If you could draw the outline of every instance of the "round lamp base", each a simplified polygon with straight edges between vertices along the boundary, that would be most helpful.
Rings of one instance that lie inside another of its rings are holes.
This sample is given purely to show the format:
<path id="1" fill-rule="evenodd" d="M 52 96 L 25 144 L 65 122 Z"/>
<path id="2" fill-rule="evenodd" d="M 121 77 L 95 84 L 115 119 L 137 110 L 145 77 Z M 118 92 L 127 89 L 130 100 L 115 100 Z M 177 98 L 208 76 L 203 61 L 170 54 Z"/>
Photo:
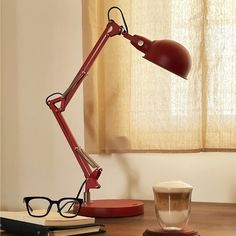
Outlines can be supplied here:
<path id="1" fill-rule="evenodd" d="M 107 199 L 103 200 L 95 200 L 85 204 L 83 204 L 80 210 L 79 214 L 83 216 L 98 217 L 107 217 L 111 218 L 120 217 L 127 217 L 140 215 L 144 213 L 144 206 L 143 202 L 135 200 L 127 199 Z"/>

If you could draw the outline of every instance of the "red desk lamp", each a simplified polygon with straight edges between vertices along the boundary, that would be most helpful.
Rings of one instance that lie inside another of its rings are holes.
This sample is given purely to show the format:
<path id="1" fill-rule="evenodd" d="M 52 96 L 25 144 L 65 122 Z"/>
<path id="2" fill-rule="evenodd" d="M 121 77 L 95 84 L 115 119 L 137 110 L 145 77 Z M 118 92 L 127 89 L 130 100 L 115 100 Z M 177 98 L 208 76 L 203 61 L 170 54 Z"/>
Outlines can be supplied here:
<path id="1" fill-rule="evenodd" d="M 118 7 L 111 7 L 108 12 L 108 23 L 104 31 L 91 51 L 77 74 L 70 85 L 64 93 L 55 93 L 49 96 L 45 101 L 52 111 L 64 134 L 85 176 L 85 182 L 84 203 L 80 212 L 81 215 L 97 217 L 116 217 L 131 216 L 143 214 L 144 208 L 142 202 L 133 200 L 98 200 L 92 201 L 90 198 L 90 189 L 96 188 L 100 188 L 100 184 L 98 183 L 98 179 L 102 171 L 98 164 L 78 145 L 73 135 L 62 114 L 65 110 L 70 101 L 90 69 L 101 50 L 109 38 L 120 35 L 129 40 L 133 46 L 145 54 L 144 58 L 186 79 L 191 66 L 191 60 L 188 51 L 181 45 L 176 42 L 169 40 L 151 41 L 141 36 L 135 35 L 130 35 L 122 12 Z M 109 13 L 113 9 L 118 9 L 120 12 L 124 23 L 124 27 L 117 24 L 114 20 L 110 19 Z"/>

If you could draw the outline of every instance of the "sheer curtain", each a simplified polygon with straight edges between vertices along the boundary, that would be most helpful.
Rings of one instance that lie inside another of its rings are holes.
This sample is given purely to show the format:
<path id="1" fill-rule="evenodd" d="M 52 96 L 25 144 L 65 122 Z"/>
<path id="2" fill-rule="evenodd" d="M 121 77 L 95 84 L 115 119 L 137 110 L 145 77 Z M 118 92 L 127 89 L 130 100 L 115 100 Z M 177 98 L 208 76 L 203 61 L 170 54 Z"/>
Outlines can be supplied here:
<path id="1" fill-rule="evenodd" d="M 93 0 L 83 0 L 83 34 L 84 56 L 88 54 L 107 24 L 107 10 L 113 6 L 118 6 L 123 10 L 129 29 L 129 34 L 138 34 L 153 40 L 160 39 L 172 39 L 182 44 L 189 50 L 192 60 L 192 67 L 187 81 L 164 70 L 142 58 L 142 54 L 130 45 L 128 41 L 121 36 L 110 38 L 84 83 L 85 145 L 86 150 L 91 153 L 112 152 L 158 152 L 217 151 L 236 151 L 236 2 L 232 0 L 158 0 L 141 1 L 137 0 L 109 0 L 105 1 Z M 123 24 L 118 12 L 113 11 L 111 16 L 116 22 Z"/>

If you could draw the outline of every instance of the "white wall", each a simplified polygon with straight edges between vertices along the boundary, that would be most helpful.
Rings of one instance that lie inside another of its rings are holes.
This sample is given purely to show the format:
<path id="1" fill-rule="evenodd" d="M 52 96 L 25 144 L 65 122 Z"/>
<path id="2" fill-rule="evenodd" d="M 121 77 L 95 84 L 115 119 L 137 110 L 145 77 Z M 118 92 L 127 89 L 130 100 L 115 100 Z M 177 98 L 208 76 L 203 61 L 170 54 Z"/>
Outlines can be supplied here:
<path id="1" fill-rule="evenodd" d="M 63 92 L 74 77 L 82 63 L 82 34 L 81 1 L 77 0 L 2 0 L 2 66 L 1 91 L 2 101 L 1 110 L 2 124 L 1 137 L 2 143 L 1 158 L 2 162 L 1 169 L 1 187 L 2 209 L 23 209 L 22 197 L 35 194 L 56 198 L 64 196 L 74 196 L 83 180 L 83 176 L 80 169 L 51 112 L 44 101 L 48 94 L 58 91 Z M 158 182 L 174 179 L 180 179 L 194 185 L 193 201 L 228 202 L 236 202 L 236 153 L 230 153 L 152 154 L 146 153 L 144 154 L 121 154 L 93 156 L 104 170 L 100 179 L 102 189 L 92 191 L 93 198 L 123 198 L 152 199 L 152 191 L 151 186 Z M 66 111 L 66 116 L 79 141 L 83 145 L 83 106 L 82 89 L 81 87 Z"/>

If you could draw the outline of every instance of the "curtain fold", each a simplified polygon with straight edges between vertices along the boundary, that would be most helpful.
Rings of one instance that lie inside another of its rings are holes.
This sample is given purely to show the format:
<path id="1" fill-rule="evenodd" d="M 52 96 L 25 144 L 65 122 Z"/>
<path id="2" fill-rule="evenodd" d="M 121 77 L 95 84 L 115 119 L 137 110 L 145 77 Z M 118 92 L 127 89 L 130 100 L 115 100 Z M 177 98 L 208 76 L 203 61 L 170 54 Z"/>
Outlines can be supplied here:
<path id="1" fill-rule="evenodd" d="M 155 1 L 121 0 L 83 0 L 83 41 L 85 58 L 93 47 L 107 24 L 107 10 L 113 6 L 118 6 L 123 10 L 129 29 L 129 33 L 141 35 L 152 40 L 165 39 L 172 39 L 182 44 L 189 50 L 192 60 L 192 67 L 187 81 L 160 68 L 142 58 L 142 54 L 130 45 L 128 41 L 121 36 L 110 38 L 92 68 L 84 83 L 84 111 L 85 133 L 85 148 L 88 153 L 131 152 L 181 152 L 204 151 L 236 151 L 236 73 L 235 69 L 236 59 L 236 34 L 236 4 L 233 0 L 229 1 L 217 0 L 212 1 L 190 0 Z M 112 17 L 119 25 L 123 23 L 118 11 L 113 10 Z"/>

